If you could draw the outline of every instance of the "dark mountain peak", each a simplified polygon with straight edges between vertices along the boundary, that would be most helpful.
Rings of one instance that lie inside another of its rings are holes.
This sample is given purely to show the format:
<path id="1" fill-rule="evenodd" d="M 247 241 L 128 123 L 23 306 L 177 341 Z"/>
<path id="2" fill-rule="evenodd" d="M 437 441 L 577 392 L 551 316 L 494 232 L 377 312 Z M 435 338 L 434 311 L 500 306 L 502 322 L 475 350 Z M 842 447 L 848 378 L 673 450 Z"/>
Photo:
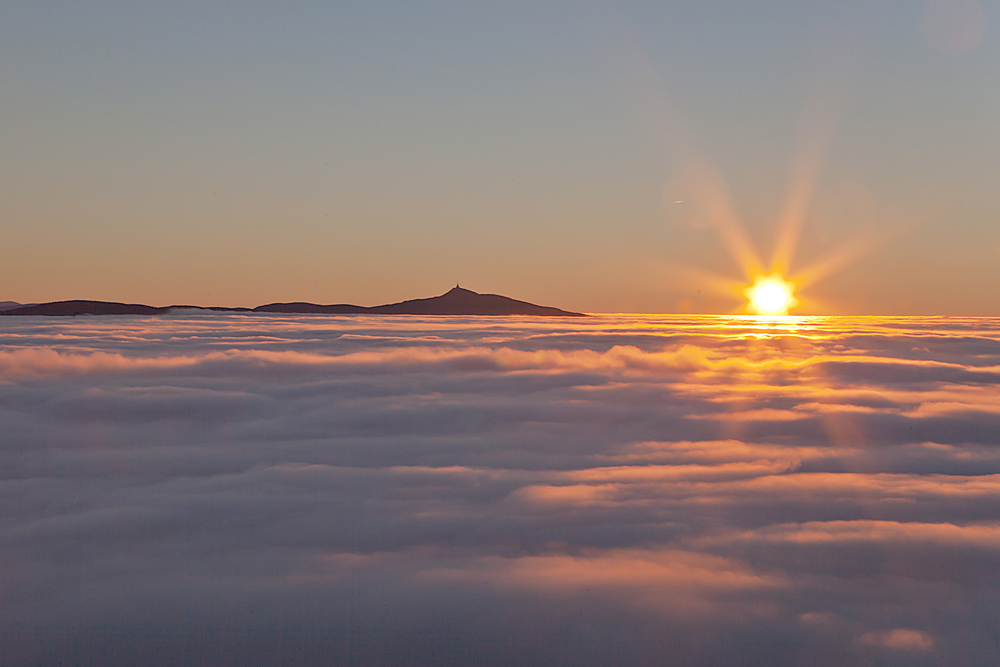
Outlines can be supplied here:
<path id="1" fill-rule="evenodd" d="M 583 316 L 582 314 L 562 310 L 557 308 L 538 305 L 495 294 L 482 294 L 457 286 L 437 297 L 409 300 L 397 303 L 369 308 L 367 312 L 387 314 L 444 315 L 516 315 L 539 316 Z"/>
<path id="2" fill-rule="evenodd" d="M 459 285 L 457 285 L 438 297 L 429 297 L 435 299 L 468 299 L 483 295 L 468 289 L 463 288 Z M 424 299 L 416 299 L 415 301 L 419 301 Z"/>

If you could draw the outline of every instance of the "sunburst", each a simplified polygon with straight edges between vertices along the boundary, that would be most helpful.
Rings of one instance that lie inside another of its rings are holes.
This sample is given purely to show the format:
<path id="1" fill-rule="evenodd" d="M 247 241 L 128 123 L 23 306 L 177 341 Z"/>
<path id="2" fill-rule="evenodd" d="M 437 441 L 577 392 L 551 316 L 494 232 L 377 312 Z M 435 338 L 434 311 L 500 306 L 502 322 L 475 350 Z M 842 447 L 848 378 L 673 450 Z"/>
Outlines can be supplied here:
<path id="1" fill-rule="evenodd" d="M 767 264 L 730 199 L 722 177 L 703 160 L 695 159 L 690 163 L 686 195 L 696 201 L 700 213 L 698 223 L 714 228 L 721 242 L 743 274 L 742 281 L 697 269 L 684 271 L 702 287 L 739 299 L 744 297 L 738 312 L 764 316 L 786 316 L 801 306 L 815 308 L 818 304 L 800 295 L 802 291 L 864 256 L 889 238 L 889 232 L 876 233 L 871 230 L 848 241 L 843 242 L 831 253 L 792 271 L 795 251 L 802 233 L 819 172 L 818 162 L 822 151 L 812 150 L 794 161 L 792 171 L 799 175 L 791 179 L 786 205 L 778 219 L 779 228 L 771 261 Z"/>
<path id="2" fill-rule="evenodd" d="M 743 293 L 748 299 L 747 309 L 754 314 L 773 316 L 778 315 L 787 315 L 791 309 L 799 303 L 794 294 L 794 284 L 786 280 L 778 274 L 756 277 L 753 284 L 745 289 Z"/>

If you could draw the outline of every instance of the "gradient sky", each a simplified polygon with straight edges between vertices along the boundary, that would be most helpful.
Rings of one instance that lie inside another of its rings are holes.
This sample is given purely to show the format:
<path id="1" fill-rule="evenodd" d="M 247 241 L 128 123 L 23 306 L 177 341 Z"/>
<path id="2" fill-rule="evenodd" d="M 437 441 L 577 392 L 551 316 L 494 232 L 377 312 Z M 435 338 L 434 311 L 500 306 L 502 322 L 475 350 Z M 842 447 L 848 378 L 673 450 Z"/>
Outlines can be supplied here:
<path id="1" fill-rule="evenodd" d="M 28 302 L 76 298 L 247 306 L 281 300 L 374 304 L 442 293 L 454 284 L 581 311 L 730 312 L 740 302 L 714 294 L 697 270 L 743 279 L 696 187 L 711 181 L 709 205 L 726 193 L 764 255 L 771 253 L 790 190 L 808 193 L 794 269 L 862 247 L 862 257 L 807 290 L 807 313 L 998 314 L 1000 276 L 1000 15 L 996 4 L 962 0 L 855 2 L 560 2 L 538 3 L 121 2 L 77 0 L 70 2 L 6 2 L 0 8 L 0 298 Z"/>

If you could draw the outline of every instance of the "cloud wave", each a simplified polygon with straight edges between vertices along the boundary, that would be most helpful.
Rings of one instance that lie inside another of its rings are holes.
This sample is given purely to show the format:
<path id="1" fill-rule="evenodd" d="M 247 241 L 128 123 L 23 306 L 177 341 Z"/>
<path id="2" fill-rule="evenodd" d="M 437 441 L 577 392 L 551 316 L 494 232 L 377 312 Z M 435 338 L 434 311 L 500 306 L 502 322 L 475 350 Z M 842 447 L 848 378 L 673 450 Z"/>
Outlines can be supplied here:
<path id="1" fill-rule="evenodd" d="M 160 318 L 6 318 L 0 331 L 0 632 L 5 665 L 142 664 L 734 664 L 751 658 L 774 664 L 995 664 L 1000 657 L 1000 631 L 982 620 L 1000 614 L 1000 320 L 976 318 L 871 318 L 603 317 L 569 321 L 526 318 L 296 317 L 178 314 Z"/>

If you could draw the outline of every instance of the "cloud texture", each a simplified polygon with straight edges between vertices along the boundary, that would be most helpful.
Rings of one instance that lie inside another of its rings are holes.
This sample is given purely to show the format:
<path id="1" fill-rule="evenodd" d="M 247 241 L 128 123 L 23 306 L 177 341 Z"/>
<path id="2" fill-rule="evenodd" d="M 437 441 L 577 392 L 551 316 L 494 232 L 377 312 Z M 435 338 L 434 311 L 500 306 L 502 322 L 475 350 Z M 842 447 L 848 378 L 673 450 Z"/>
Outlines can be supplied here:
<path id="1" fill-rule="evenodd" d="M 792 318 L 782 323 L 730 317 L 597 317 L 588 319 L 238 316 L 181 313 L 159 318 L 8 318 L 0 322 L 0 637 L 3 665 L 622 664 L 996 664 L 1000 656 L 1000 320 L 949 318 Z"/>

